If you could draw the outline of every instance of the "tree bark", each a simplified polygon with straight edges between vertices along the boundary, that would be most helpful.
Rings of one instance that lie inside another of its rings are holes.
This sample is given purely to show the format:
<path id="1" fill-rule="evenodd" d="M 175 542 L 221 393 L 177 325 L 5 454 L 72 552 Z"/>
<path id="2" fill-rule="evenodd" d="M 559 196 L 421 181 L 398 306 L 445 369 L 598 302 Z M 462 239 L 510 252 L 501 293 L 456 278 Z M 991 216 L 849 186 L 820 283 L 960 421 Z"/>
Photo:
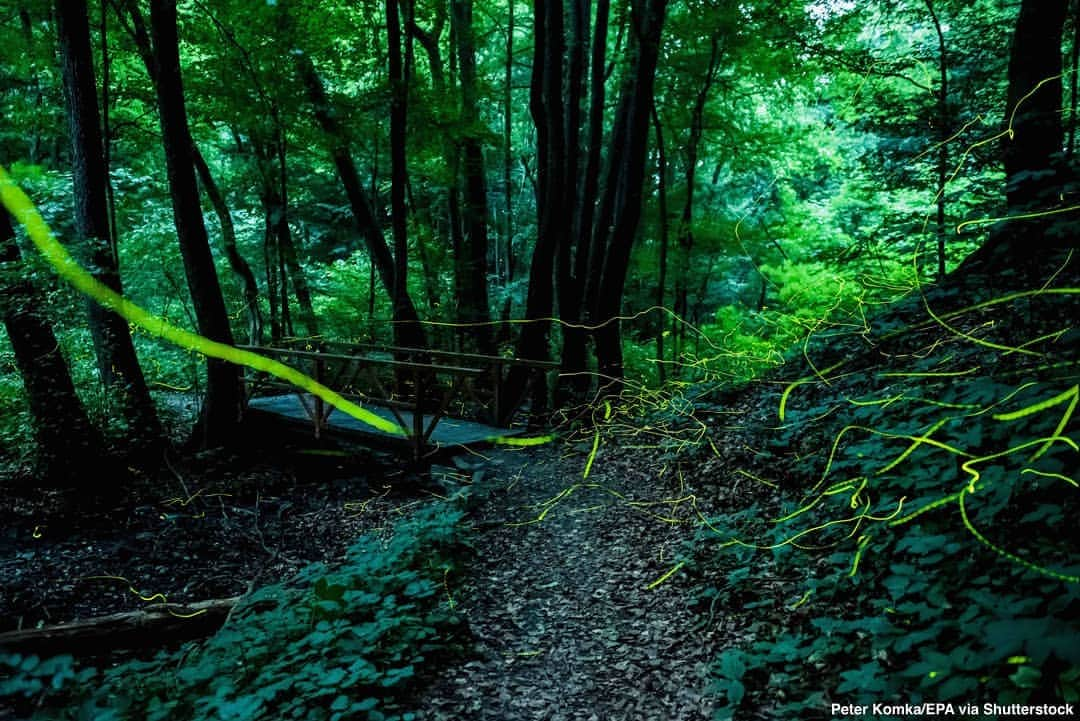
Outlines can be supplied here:
<path id="1" fill-rule="evenodd" d="M 652 105 L 661 34 L 665 18 L 667 0 L 636 0 L 631 7 L 631 69 L 619 103 L 619 117 L 624 120 L 622 134 L 616 134 L 617 141 L 625 150 L 620 163 L 609 168 L 608 187 L 618 187 L 618 211 L 612 216 L 613 224 L 603 261 L 597 316 L 602 322 L 595 335 L 598 368 L 601 378 L 612 379 L 612 392 L 621 392 L 623 369 L 620 324 L 618 320 L 631 250 L 636 235 L 641 214 L 642 196 L 649 124 L 649 111 Z"/>
<path id="2" fill-rule="evenodd" d="M 0 647 L 9 653 L 20 652 L 25 654 L 52 655 L 67 653 L 79 656 L 98 656 L 105 652 L 121 649 L 153 649 L 173 642 L 196 639 L 210 635 L 218 630 L 240 598 L 234 597 L 186 604 L 158 603 L 136 611 L 124 612 L 63 624 L 0 633 Z"/>
<path id="3" fill-rule="evenodd" d="M 123 291 L 110 229 L 106 191 L 107 181 L 86 2 L 57 2 L 56 9 L 65 88 L 67 93 L 68 123 L 71 137 L 76 230 L 86 250 L 91 272 L 97 280 L 118 293 Z M 163 433 L 138 360 L 127 322 L 91 299 L 88 303 L 89 324 L 97 358 L 100 378 L 109 395 L 117 394 L 127 426 L 125 437 L 133 447 L 143 452 L 151 451 L 163 444 Z"/>
<path id="4" fill-rule="evenodd" d="M 297 69 L 313 108 L 317 122 L 330 141 L 330 152 L 359 230 L 364 238 L 370 257 L 383 285 L 392 298 L 395 286 L 395 263 L 382 230 L 376 221 L 369 201 L 349 151 L 347 138 L 335 115 L 313 63 L 307 55 L 301 52 L 295 55 Z M 418 316 L 409 294 L 403 289 L 398 302 L 394 304 L 395 338 L 399 345 L 422 348 L 426 346 L 425 335 L 419 323 Z"/>
<path id="5" fill-rule="evenodd" d="M 407 179 L 407 89 L 403 66 L 401 28 L 397 0 L 385 0 L 385 6 L 388 45 L 388 69 L 391 94 L 390 128 L 391 182 L 391 219 L 394 248 L 394 269 L 391 293 L 395 320 L 402 317 L 405 310 L 405 299 L 408 295 L 407 281 L 408 269 L 406 187 Z M 401 340 L 399 327 L 395 323 L 395 337 L 397 341 Z"/>
<path id="6" fill-rule="evenodd" d="M 537 163 L 536 193 L 538 220 L 538 232 L 529 266 L 529 278 L 524 323 L 518 341 L 516 354 L 523 359 L 545 361 L 550 357 L 550 330 L 554 301 L 553 275 L 555 267 L 555 251 L 558 246 L 553 220 L 554 210 L 550 194 L 553 181 L 549 158 L 553 139 L 547 104 L 553 83 L 561 76 L 561 47 L 552 43 L 561 43 L 562 13 L 561 0 L 533 0 L 533 64 L 530 85 L 530 112 L 536 129 Z M 500 397 L 502 406 L 498 413 L 498 420 L 505 420 L 520 403 L 527 391 L 530 369 L 514 365 L 507 374 Z M 541 413 L 546 403 L 547 389 L 542 375 L 538 375 L 533 394 L 533 413 Z"/>
<path id="7" fill-rule="evenodd" d="M 1047 250 L 1057 245 L 1075 244 L 1075 238 L 1054 238 L 1049 232 L 1057 218 L 1039 214 L 1055 207 L 1069 176 L 1063 158 L 1064 134 L 1062 120 L 1062 62 L 1061 44 L 1069 0 L 1023 0 L 1018 14 L 1010 55 L 1005 119 L 1007 130 L 1003 151 L 1007 216 L 1028 216 L 1006 221 L 993 228 L 986 243 L 960 265 L 958 276 L 974 272 L 981 275 L 997 274 L 999 270 L 1015 271 L 1022 266 L 1033 268 L 1045 262 Z"/>
<path id="8" fill-rule="evenodd" d="M 472 15 L 472 0 L 451 0 L 451 14 L 459 66 L 462 100 L 462 120 L 466 127 L 466 134 L 461 146 L 465 186 L 464 201 L 465 261 L 462 265 L 466 273 L 463 285 L 463 296 L 459 298 L 464 312 L 462 316 L 480 353 L 491 353 L 493 349 L 487 281 L 488 259 L 488 207 L 483 152 L 478 135 L 481 121 L 477 101 L 477 67 Z"/>
<path id="9" fill-rule="evenodd" d="M 37 466 L 35 475 L 50 487 L 81 487 L 96 479 L 88 475 L 88 469 L 100 468 L 103 455 L 103 440 L 90 421 L 74 387 L 66 360 L 61 353 L 52 327 L 43 314 L 43 300 L 27 278 L 9 215 L 0 205 L 0 308 L 33 419 Z"/>
<path id="10" fill-rule="evenodd" d="M 177 30 L 176 0 L 150 0 L 150 24 L 160 125 L 176 227 L 188 285 L 195 311 L 199 333 L 213 341 L 232 346 L 233 340 L 225 305 L 212 257 L 200 205 L 191 150 L 193 146 L 188 125 L 181 74 Z M 226 445 L 234 441 L 241 415 L 243 400 L 239 368 L 219 359 L 207 358 L 207 390 L 194 440 L 202 447 Z"/>
<path id="11" fill-rule="evenodd" d="M 946 201 L 945 194 L 949 160 L 948 139 L 950 135 L 950 121 L 948 109 L 948 62 L 947 49 L 943 29 L 935 9 L 933 0 L 924 0 L 936 32 L 939 46 L 939 88 L 937 96 L 937 116 L 936 121 L 938 140 L 936 206 L 936 223 L 938 279 L 944 279 L 946 271 L 946 240 L 947 232 L 945 223 L 946 211 Z"/>
<path id="12" fill-rule="evenodd" d="M 212 175 L 204 157 L 197 146 L 193 144 L 192 151 L 194 166 L 203 188 L 219 220 L 225 254 L 231 268 L 241 281 L 245 306 L 245 311 L 248 318 L 248 336 L 250 345 L 261 345 L 263 340 L 262 333 L 262 318 L 259 302 L 259 290 L 255 276 L 250 266 L 240 253 L 237 246 L 235 227 L 225 199 Z"/>
<path id="13" fill-rule="evenodd" d="M 652 121 L 654 126 L 657 152 L 657 185 L 660 245 L 659 250 L 657 292 L 656 304 L 658 308 L 658 324 L 656 340 L 656 354 L 658 377 L 660 384 L 666 383 L 665 348 L 665 317 L 664 310 L 666 306 L 666 285 L 669 243 L 669 226 L 667 192 L 667 179 L 668 165 L 662 124 L 654 100 L 651 110 Z"/>

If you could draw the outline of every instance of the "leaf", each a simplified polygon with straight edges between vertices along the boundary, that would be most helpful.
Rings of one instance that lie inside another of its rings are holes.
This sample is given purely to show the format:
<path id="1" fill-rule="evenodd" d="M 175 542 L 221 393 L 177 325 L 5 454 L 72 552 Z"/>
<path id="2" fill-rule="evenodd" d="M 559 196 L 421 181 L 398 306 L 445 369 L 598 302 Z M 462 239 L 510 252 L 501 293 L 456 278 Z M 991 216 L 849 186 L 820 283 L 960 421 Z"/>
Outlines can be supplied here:
<path id="1" fill-rule="evenodd" d="M 1042 671 L 1034 666 L 1026 665 L 1021 666 L 1012 674 L 1009 677 L 1017 687 L 1025 689 L 1033 689 L 1039 687 L 1042 679 Z"/>

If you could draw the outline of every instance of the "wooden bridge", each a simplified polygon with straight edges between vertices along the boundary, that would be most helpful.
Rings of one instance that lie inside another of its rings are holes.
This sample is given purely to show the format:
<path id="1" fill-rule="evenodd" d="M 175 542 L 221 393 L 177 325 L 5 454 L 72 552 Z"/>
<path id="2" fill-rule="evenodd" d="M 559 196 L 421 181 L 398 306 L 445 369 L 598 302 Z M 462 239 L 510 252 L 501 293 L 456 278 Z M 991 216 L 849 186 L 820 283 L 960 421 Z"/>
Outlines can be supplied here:
<path id="1" fill-rule="evenodd" d="M 515 365 L 531 368 L 530 378 L 558 369 L 555 363 L 449 351 L 326 341 L 295 341 L 284 347 L 240 346 L 244 349 L 287 364 L 400 428 L 401 435 L 388 433 L 339 411 L 321 399 L 268 375 L 247 369 L 245 381 L 248 414 L 311 427 L 315 439 L 330 438 L 409 451 L 415 461 L 425 459 L 444 449 L 487 443 L 522 433 L 522 429 L 512 427 L 517 408 L 505 410 L 502 395 L 506 371 Z"/>

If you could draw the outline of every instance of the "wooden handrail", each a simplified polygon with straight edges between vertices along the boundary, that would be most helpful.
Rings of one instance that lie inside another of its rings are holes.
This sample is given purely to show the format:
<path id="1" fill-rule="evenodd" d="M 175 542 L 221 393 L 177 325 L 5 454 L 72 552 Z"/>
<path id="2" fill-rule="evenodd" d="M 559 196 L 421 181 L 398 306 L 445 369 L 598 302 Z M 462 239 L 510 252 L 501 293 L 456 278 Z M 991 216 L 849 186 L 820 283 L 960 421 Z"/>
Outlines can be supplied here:
<path id="1" fill-rule="evenodd" d="M 241 345 L 236 347 L 267 356 L 290 356 L 326 360 L 335 360 L 390 367 L 432 371 L 463 375 L 472 375 L 477 376 L 485 373 L 485 369 L 469 367 L 414 362 L 364 356 L 358 356 L 312 351 Z"/>
<path id="2" fill-rule="evenodd" d="M 515 365 L 540 369 L 553 370 L 560 368 L 559 363 L 551 361 L 543 361 L 486 354 L 469 353 L 457 351 L 376 344 L 361 342 L 352 343 L 344 341 L 328 341 L 324 340 L 314 341 L 300 339 L 291 342 L 298 344 L 320 345 L 329 347 L 350 348 L 357 348 L 372 351 L 403 354 L 435 356 L 449 358 L 457 358 L 507 366 Z"/>

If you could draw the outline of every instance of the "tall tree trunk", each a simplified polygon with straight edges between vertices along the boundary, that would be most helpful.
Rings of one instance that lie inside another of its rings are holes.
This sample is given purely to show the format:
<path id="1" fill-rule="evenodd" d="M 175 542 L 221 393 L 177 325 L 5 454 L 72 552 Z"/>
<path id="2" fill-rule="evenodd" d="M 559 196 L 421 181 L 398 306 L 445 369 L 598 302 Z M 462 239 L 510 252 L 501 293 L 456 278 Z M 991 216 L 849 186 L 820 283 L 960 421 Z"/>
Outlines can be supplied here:
<path id="1" fill-rule="evenodd" d="M 118 238 L 115 196 L 111 175 L 112 134 L 111 123 L 111 72 L 112 60 L 109 48 L 107 0 L 101 0 L 99 8 L 99 32 L 101 77 L 101 118 L 103 162 L 106 182 L 105 186 L 109 235 L 114 255 L 118 256 Z"/>
<path id="2" fill-rule="evenodd" d="M 101 282 L 118 293 L 123 293 L 114 246 L 109 230 L 106 168 L 104 159 L 86 1 L 57 2 L 58 29 L 68 103 L 68 123 L 71 135 L 76 229 L 86 249 L 92 274 Z M 89 300 L 88 311 L 100 377 L 108 395 L 117 395 L 127 424 L 126 437 L 133 446 L 149 451 L 163 443 L 163 433 L 137 358 L 127 322 L 122 317 Z"/>
<path id="3" fill-rule="evenodd" d="M 564 383 L 560 383 L 556 400 L 561 406 L 570 397 L 581 399 L 590 386 L 587 370 L 587 332 L 581 327 L 583 319 L 582 304 L 584 280 L 574 262 L 574 251 L 582 242 L 582 216 L 585 206 L 592 206 L 592 199 L 581 192 L 582 179 L 581 133 L 589 12 L 589 2 L 585 0 L 570 0 L 566 33 L 566 62 L 565 87 L 560 86 L 561 102 L 562 146 L 552 148 L 552 156 L 560 152 L 564 155 L 552 167 L 552 173 L 562 172 L 562 176 L 558 183 L 561 193 L 558 205 L 564 218 L 559 227 L 555 280 L 563 342 L 561 362 Z"/>
<path id="4" fill-rule="evenodd" d="M 513 71 L 515 16 L 515 0 L 508 0 L 506 55 L 504 70 L 503 123 L 503 187 L 504 219 L 503 228 L 504 258 L 501 279 L 503 286 L 507 286 L 513 281 L 514 269 L 513 232 L 514 234 L 512 172 L 513 164 L 512 141 L 513 117 Z"/>
<path id="5" fill-rule="evenodd" d="M 188 124 L 181 77 L 177 25 L 176 0 L 150 0 L 150 27 L 153 49 L 159 117 L 175 222 L 188 285 L 194 306 L 199 333 L 211 340 L 231 346 L 233 340 L 225 305 L 212 257 L 199 201 L 191 150 L 193 146 Z M 207 358 L 207 390 L 195 439 L 203 448 L 233 443 L 242 411 L 243 400 L 239 368 L 219 359 Z"/>
<path id="6" fill-rule="evenodd" d="M 225 254 L 231 268 L 241 281 L 246 313 L 248 320 L 248 342 L 253 345 L 262 345 L 262 318 L 259 303 L 259 293 L 257 281 L 251 267 L 238 250 L 234 223 L 224 198 L 200 150 L 193 143 L 192 156 L 196 171 L 203 188 L 219 220 Z"/>
<path id="7" fill-rule="evenodd" d="M 462 301 L 465 320 L 479 352 L 491 353 L 493 349 L 487 281 L 488 259 L 488 209 L 484 157 L 479 137 L 481 121 L 478 107 L 476 55 L 472 17 L 472 0 L 451 0 L 451 14 L 459 65 L 462 100 L 462 120 L 467 129 L 462 145 L 462 155 L 465 184 L 464 203 L 466 276 Z"/>
<path id="8" fill-rule="evenodd" d="M 369 254 L 382 283 L 393 299 L 395 287 L 395 262 L 382 231 L 375 219 L 370 202 L 360 182 L 359 176 L 349 151 L 348 141 L 334 114 L 321 80 L 310 58 L 304 53 L 298 52 L 295 57 L 298 72 L 313 107 L 316 120 L 330 141 L 330 152 L 359 230 L 364 238 Z M 412 347 L 425 347 L 426 341 L 414 305 L 402 283 L 397 303 L 394 303 L 396 343 Z"/>
<path id="9" fill-rule="evenodd" d="M 620 324 L 615 318 L 621 313 L 621 304 L 630 255 L 640 219 L 649 122 L 649 111 L 652 105 L 661 34 L 665 18 L 667 0 L 635 0 L 631 7 L 631 50 L 632 64 L 619 104 L 619 116 L 624 120 L 622 136 L 615 136 L 625 150 L 620 164 L 610 166 L 607 183 L 618 186 L 618 210 L 612 217 L 614 222 L 603 261 L 597 316 L 604 321 L 595 334 L 598 369 L 601 377 L 613 379 L 613 392 L 620 392 L 623 369 Z"/>
<path id="10" fill-rule="evenodd" d="M 561 77 L 562 0 L 533 0 L 533 63 L 530 87 L 530 110 L 536 130 L 537 162 L 536 192 L 538 220 L 538 233 L 529 266 L 529 282 L 526 300 L 525 319 L 517 346 L 517 355 L 525 359 L 546 361 L 550 356 L 550 320 L 554 304 L 553 274 L 555 269 L 555 251 L 559 244 L 553 218 L 556 214 L 550 190 L 559 178 L 552 178 L 549 158 L 555 131 L 551 126 L 548 104 L 552 89 Z M 500 397 L 502 405 L 498 413 L 499 420 L 507 418 L 520 403 L 526 392 L 528 378 L 532 371 L 521 366 L 512 366 L 505 380 Z M 533 394 L 533 411 L 538 414 L 546 403 L 547 389 L 540 375 Z"/>
<path id="11" fill-rule="evenodd" d="M 665 332 L 666 285 L 669 238 L 669 226 L 667 192 L 667 181 L 668 165 L 662 124 L 654 100 L 651 110 L 651 114 L 655 132 L 657 155 L 657 185 L 660 245 L 659 249 L 657 291 L 656 304 L 658 308 L 658 325 L 656 339 L 656 354 L 658 377 L 660 384 L 666 383 L 665 348 Z"/>
<path id="12" fill-rule="evenodd" d="M 0 305 L 4 323 L 30 407 L 37 450 L 37 476 L 49 487 L 83 486 L 97 479 L 88 470 L 102 467 L 103 443 L 101 436 L 91 423 L 75 390 L 66 361 L 60 351 L 58 341 L 43 311 L 43 300 L 27 279 L 9 215 L 0 205 Z"/>
<path id="13" fill-rule="evenodd" d="M 718 32 L 710 38 L 710 58 L 702 84 L 696 96 L 691 116 L 689 135 L 685 151 L 684 181 L 686 186 L 686 193 L 677 227 L 676 238 L 679 252 L 676 276 L 674 284 L 674 312 L 681 321 L 689 319 L 689 273 L 694 243 L 693 221 L 699 148 L 704 129 L 704 113 L 707 100 L 718 71 L 720 55 L 719 36 Z M 675 373 L 679 372 L 681 365 L 679 361 L 685 339 L 686 324 L 680 321 L 675 329 L 673 357 L 676 362 Z"/>
<path id="14" fill-rule="evenodd" d="M 948 57 L 944 33 L 932 0 L 924 0 L 936 31 L 939 47 L 939 87 L 937 101 L 937 116 L 936 120 L 938 140 L 936 206 L 936 224 L 938 275 L 939 281 L 945 277 L 946 269 L 946 239 L 947 231 L 945 223 L 946 211 L 946 201 L 945 194 L 949 160 L 948 139 L 950 135 L 950 121 L 948 109 Z"/>
<path id="15" fill-rule="evenodd" d="M 1008 134 L 1004 142 L 1005 196 L 1008 216 L 1037 215 L 1004 222 L 994 228 L 984 246 L 967 258 L 959 269 L 964 273 L 975 270 L 991 272 L 1004 268 L 1014 268 L 1018 262 L 1037 266 L 1044 258 L 1046 249 L 1063 241 L 1075 243 L 1075 239 L 1051 238 L 1047 232 L 1056 218 L 1037 214 L 1054 207 L 1067 178 L 1063 155 L 1064 134 L 1061 115 L 1063 90 L 1061 44 L 1069 0 L 1023 0 L 1018 14 L 1010 56 L 1005 120 L 1008 125 Z"/>
<path id="16" fill-rule="evenodd" d="M 1021 5 L 1010 56 L 1007 110 L 1012 132 L 1005 145 L 1004 158 L 1007 188 L 1006 195 L 1010 212 L 1020 212 L 1046 206 L 1054 200 L 1056 189 L 1061 182 L 1060 155 L 1063 149 L 1062 102 L 1062 66 L 1061 43 L 1069 0 L 1024 0 Z M 1030 177 L 1033 170 L 1039 177 Z"/>
<path id="17" fill-rule="evenodd" d="M 1080 0 L 1073 0 L 1072 7 L 1073 35 L 1070 45 L 1070 70 L 1069 74 L 1070 92 L 1070 107 L 1066 149 L 1066 160 L 1071 161 L 1074 155 L 1078 120 L 1077 116 L 1078 108 L 1078 86 L 1080 70 Z"/>
<path id="18" fill-rule="evenodd" d="M 389 63 L 388 68 L 391 93 L 390 132 L 391 176 L 391 218 L 394 249 L 394 269 L 391 294 L 395 320 L 400 319 L 405 311 L 405 300 L 408 296 L 407 277 L 408 269 L 407 220 L 406 196 L 407 168 L 406 140 L 407 136 L 407 89 L 403 67 L 401 27 L 398 9 L 398 0 L 385 0 Z M 395 337 L 400 345 L 403 340 L 399 326 L 395 322 Z"/>

